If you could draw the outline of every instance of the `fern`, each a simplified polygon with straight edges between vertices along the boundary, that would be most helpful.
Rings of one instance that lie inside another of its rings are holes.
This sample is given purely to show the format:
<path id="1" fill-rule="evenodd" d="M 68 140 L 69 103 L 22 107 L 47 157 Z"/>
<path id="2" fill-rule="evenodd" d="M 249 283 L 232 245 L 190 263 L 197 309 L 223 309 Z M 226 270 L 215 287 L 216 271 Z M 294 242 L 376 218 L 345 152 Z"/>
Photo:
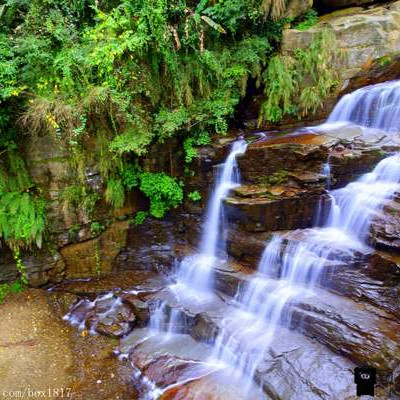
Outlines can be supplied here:
<path id="1" fill-rule="evenodd" d="M 107 186 L 105 194 L 106 200 L 109 204 L 116 208 L 122 208 L 124 204 L 125 196 L 123 184 L 121 180 L 119 179 L 111 179 L 107 181 Z"/>
<path id="2" fill-rule="evenodd" d="M 316 36 L 306 51 L 298 49 L 292 57 L 277 55 L 272 58 L 264 75 L 264 79 L 266 86 L 265 93 L 267 98 L 261 108 L 259 124 L 266 120 L 272 122 L 277 122 L 285 115 L 299 112 L 299 116 L 304 116 L 310 112 L 315 113 L 322 104 L 327 95 L 332 92 L 336 84 L 336 72 L 333 67 L 342 53 L 337 48 L 334 35 L 330 31 L 324 30 Z M 302 90 L 298 99 L 297 97 L 298 90 Z"/>

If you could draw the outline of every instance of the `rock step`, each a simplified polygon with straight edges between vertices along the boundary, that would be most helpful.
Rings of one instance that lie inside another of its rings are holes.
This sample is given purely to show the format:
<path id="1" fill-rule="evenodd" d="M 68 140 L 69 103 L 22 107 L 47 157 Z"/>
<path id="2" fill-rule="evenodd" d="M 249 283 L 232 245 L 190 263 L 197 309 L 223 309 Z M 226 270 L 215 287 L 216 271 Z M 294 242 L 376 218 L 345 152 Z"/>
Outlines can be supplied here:
<path id="1" fill-rule="evenodd" d="M 257 232 L 291 230 L 305 228 L 313 226 L 315 219 L 315 213 L 321 201 L 329 202 L 329 197 L 322 187 L 311 189 L 281 188 L 275 187 L 268 189 L 274 191 L 266 196 L 253 198 L 240 197 L 238 196 L 225 198 L 225 206 L 229 222 L 237 224 L 249 232 Z"/>
<path id="2" fill-rule="evenodd" d="M 344 250 L 331 248 L 328 256 L 331 260 L 325 260 L 323 266 L 324 270 L 319 284 L 331 291 L 351 298 L 357 301 L 364 301 L 383 309 L 397 317 L 400 317 L 400 258 L 381 251 L 373 251 L 368 248 L 358 250 L 351 254 Z M 233 257 L 252 269 L 257 268 L 266 244 L 271 240 L 272 234 L 262 233 L 250 236 L 239 229 L 232 229 L 228 237 L 227 251 Z M 293 244 L 300 243 L 306 239 L 308 230 L 289 232 L 280 233 L 285 237 L 282 252 L 289 240 Z M 269 271 L 272 277 L 280 277 L 282 265 L 277 264 L 276 269 Z M 234 273 L 226 274 L 226 282 L 233 286 Z M 227 292 L 225 287 L 225 292 L 231 294 L 232 288 Z M 232 264 L 233 269 L 237 268 Z"/>

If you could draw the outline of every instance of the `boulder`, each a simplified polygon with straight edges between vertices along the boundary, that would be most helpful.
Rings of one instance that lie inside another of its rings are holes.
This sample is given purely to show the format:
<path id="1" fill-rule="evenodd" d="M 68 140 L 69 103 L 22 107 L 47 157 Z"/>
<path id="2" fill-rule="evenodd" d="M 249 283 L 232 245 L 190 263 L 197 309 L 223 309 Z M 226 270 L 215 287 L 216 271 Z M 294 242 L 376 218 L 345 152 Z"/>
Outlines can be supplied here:
<path id="1" fill-rule="evenodd" d="M 287 5 L 285 17 L 288 18 L 296 18 L 300 16 L 305 14 L 311 8 L 313 4 L 313 0 L 290 0 Z"/>
<path id="2" fill-rule="evenodd" d="M 400 196 L 397 196 L 387 204 L 379 215 L 374 218 L 371 228 L 371 239 L 378 248 L 385 249 L 396 253 L 400 253 Z"/>

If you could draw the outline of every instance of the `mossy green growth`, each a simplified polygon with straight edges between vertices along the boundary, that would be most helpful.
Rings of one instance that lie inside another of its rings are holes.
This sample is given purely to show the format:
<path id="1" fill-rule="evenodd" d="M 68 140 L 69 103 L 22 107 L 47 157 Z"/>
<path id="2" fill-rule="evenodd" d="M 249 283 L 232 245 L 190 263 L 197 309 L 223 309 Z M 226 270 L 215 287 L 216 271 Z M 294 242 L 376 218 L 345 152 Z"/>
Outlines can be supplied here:
<path id="1" fill-rule="evenodd" d="M 378 63 L 380 67 L 384 67 L 390 65 L 392 63 L 393 59 L 393 57 L 389 55 L 388 56 L 384 56 L 379 59 L 378 62 Z"/>
<path id="2" fill-rule="evenodd" d="M 318 14 L 317 10 L 311 9 L 303 16 L 301 18 L 300 22 L 292 28 L 302 31 L 307 30 L 318 23 Z"/>
<path id="3" fill-rule="evenodd" d="M 287 181 L 289 173 L 288 171 L 284 170 L 280 170 L 268 176 L 262 177 L 259 178 L 260 183 L 264 186 L 268 187 L 274 185 L 279 185 Z"/>
<path id="4" fill-rule="evenodd" d="M 0 284 L 0 304 L 2 304 L 7 296 L 12 293 L 17 293 L 22 291 L 23 289 L 23 284 L 18 280 L 17 280 L 12 283 L 8 283 Z"/>
<path id="5" fill-rule="evenodd" d="M 146 219 L 148 215 L 148 212 L 144 211 L 138 211 L 132 221 L 134 225 L 142 225 Z"/>

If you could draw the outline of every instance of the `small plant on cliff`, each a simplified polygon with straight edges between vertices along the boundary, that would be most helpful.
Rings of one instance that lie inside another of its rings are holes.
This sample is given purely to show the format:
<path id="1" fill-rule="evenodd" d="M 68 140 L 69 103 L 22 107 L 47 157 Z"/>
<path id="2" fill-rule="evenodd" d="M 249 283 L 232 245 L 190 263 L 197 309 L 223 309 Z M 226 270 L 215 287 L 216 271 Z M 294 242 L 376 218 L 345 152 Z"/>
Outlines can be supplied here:
<path id="1" fill-rule="evenodd" d="M 27 274 L 26 267 L 23 263 L 19 249 L 15 249 L 13 253 L 13 255 L 16 267 L 19 273 L 19 278 L 20 282 L 24 285 L 28 285 L 28 278 Z"/>
<path id="2" fill-rule="evenodd" d="M 8 243 L 12 249 L 17 249 L 20 247 L 29 246 L 34 243 L 40 248 L 45 227 L 45 203 L 41 196 L 32 192 L 31 189 L 33 185 L 28 175 L 24 161 L 12 150 L 9 148 L 5 150 L 6 154 L 6 159 L 3 165 L 0 164 L 0 237 Z"/>
<path id="3" fill-rule="evenodd" d="M 201 132 L 201 133 L 187 138 L 184 142 L 185 158 L 185 162 L 188 163 L 192 162 L 195 157 L 196 157 L 197 153 L 195 146 L 203 146 L 207 145 L 211 142 L 211 138 L 207 132 Z"/>
<path id="4" fill-rule="evenodd" d="M 101 253 L 100 244 L 99 240 L 96 240 L 94 244 L 94 250 L 95 266 L 94 271 L 97 277 L 101 275 Z"/>
<path id="5" fill-rule="evenodd" d="M 169 176 L 164 173 L 155 173 L 145 172 L 140 175 L 140 190 L 150 199 L 150 206 L 149 213 L 156 218 L 162 218 L 169 209 L 178 207 L 182 203 L 183 197 L 183 191 L 181 185 L 176 180 L 176 179 Z"/>
<path id="6" fill-rule="evenodd" d="M 135 216 L 133 220 L 133 224 L 136 225 L 142 225 L 146 219 L 148 215 L 148 212 L 144 211 L 138 211 Z"/>
<path id="7" fill-rule="evenodd" d="M 201 194 L 196 190 L 197 191 L 193 191 L 189 193 L 188 192 L 188 197 L 191 201 L 196 202 L 200 201 L 202 198 Z"/>
<path id="8" fill-rule="evenodd" d="M 97 221 L 93 221 L 90 225 L 90 231 L 92 235 L 96 236 L 100 234 L 100 233 L 104 231 L 105 227 L 104 225 Z"/>
<path id="9" fill-rule="evenodd" d="M 311 9 L 303 16 L 301 21 L 296 25 L 295 24 L 294 29 L 300 30 L 302 31 L 307 30 L 318 23 L 318 13 L 315 9 Z"/>

